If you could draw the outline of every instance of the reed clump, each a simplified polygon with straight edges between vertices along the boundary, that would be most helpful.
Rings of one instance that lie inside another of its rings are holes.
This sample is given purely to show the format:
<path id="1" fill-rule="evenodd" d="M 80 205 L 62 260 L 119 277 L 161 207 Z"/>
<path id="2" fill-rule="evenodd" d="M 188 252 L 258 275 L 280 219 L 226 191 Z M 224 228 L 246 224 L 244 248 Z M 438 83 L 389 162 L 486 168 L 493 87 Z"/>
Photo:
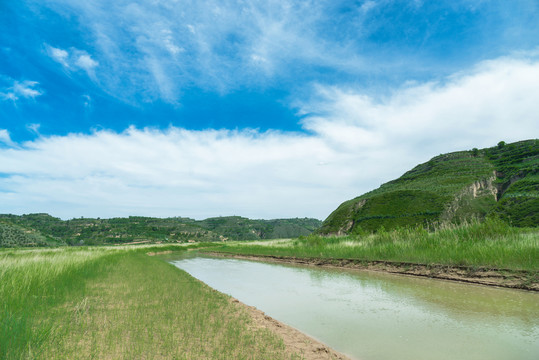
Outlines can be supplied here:
<path id="1" fill-rule="evenodd" d="M 289 246 L 257 243 L 255 246 L 248 243 L 236 243 L 220 247 L 216 250 L 248 255 L 268 255 L 315 258 L 355 259 L 371 261 L 379 260 L 425 264 L 437 264 L 457 266 L 486 267 L 496 269 L 539 271 L 539 231 L 535 228 L 514 228 L 497 219 L 489 219 L 483 222 L 473 221 L 457 224 L 438 224 L 433 231 L 428 231 L 421 227 L 402 227 L 389 231 L 380 228 L 375 234 L 362 232 L 345 236 L 325 236 L 313 235 L 289 241 Z"/>

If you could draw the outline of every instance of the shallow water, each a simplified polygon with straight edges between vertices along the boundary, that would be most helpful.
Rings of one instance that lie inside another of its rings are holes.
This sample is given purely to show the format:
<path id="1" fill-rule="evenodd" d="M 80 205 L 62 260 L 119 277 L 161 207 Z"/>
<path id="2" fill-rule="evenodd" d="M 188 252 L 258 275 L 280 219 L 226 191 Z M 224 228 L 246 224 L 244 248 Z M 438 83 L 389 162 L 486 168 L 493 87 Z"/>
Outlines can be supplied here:
<path id="1" fill-rule="evenodd" d="M 444 281 L 351 270 L 321 269 L 232 259 L 204 257 L 191 257 L 171 262 L 217 290 L 230 295 L 301 331 L 354 358 L 368 360 L 377 359 L 461 359 L 504 359 L 539 359 L 539 294 L 515 290 L 494 288 Z"/>

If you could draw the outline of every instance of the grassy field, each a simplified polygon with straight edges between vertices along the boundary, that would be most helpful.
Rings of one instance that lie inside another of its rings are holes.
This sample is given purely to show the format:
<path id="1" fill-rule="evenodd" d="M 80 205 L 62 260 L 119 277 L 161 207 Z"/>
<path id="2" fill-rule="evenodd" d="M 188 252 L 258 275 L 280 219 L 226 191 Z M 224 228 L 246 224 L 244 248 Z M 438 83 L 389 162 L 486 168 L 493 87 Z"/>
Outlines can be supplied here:
<path id="1" fill-rule="evenodd" d="M 244 243 L 233 243 L 214 249 L 218 251 L 247 255 L 267 255 L 310 258 L 356 259 L 370 261 L 378 260 L 456 266 L 483 267 L 497 269 L 539 271 L 539 230 L 509 227 L 501 221 L 489 220 L 482 223 L 476 222 L 465 224 L 442 227 L 431 233 L 421 228 L 400 228 L 390 231 L 381 230 L 374 234 L 361 234 L 337 237 L 310 236 L 293 240 Z"/>
<path id="2" fill-rule="evenodd" d="M 154 248 L 97 247 L 93 248 L 71 248 L 16 250 L 0 250 L 0 359 L 246 359 L 295 358 L 300 356 L 286 354 L 282 341 L 267 331 L 252 329 L 249 316 L 230 301 L 228 297 L 215 291 L 158 257 L 150 257 L 146 253 Z"/>
<path id="3" fill-rule="evenodd" d="M 0 249 L 0 359 L 127 359 L 140 358 L 163 359 L 268 359 L 299 358 L 297 354 L 290 355 L 281 340 L 268 331 L 254 328 L 248 315 L 226 296 L 213 290 L 157 256 L 148 256 L 147 252 L 169 250 L 184 251 L 186 246 L 158 246 L 142 246 L 37 248 L 33 249 Z M 308 236 L 297 239 L 230 243 L 225 245 L 199 244 L 189 246 L 248 255 L 270 255 L 309 258 L 375 260 L 480 267 L 496 269 L 525 270 L 535 274 L 539 273 L 539 230 L 515 228 L 495 219 L 454 226 L 441 227 L 432 233 L 420 228 L 405 228 L 339 237 Z"/>

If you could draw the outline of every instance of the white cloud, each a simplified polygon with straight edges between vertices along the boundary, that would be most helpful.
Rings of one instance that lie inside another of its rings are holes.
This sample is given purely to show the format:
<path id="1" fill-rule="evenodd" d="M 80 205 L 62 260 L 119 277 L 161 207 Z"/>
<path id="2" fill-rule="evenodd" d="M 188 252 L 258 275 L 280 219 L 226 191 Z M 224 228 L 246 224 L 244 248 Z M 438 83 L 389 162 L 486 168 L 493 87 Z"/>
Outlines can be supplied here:
<path id="1" fill-rule="evenodd" d="M 176 44 L 176 40 L 175 40 L 173 32 L 169 29 L 163 29 L 162 32 L 162 42 L 164 46 L 169 52 L 172 56 L 178 55 L 180 53 L 185 50 Z"/>
<path id="2" fill-rule="evenodd" d="M 373 9 L 376 8 L 377 4 L 376 2 L 372 0 L 367 0 L 369 1 L 365 1 L 360 7 L 359 11 L 364 12 L 368 12 Z"/>
<path id="3" fill-rule="evenodd" d="M 40 83 L 33 81 L 24 81 L 21 83 L 15 81 L 12 89 L 15 94 L 21 97 L 28 98 L 34 98 L 38 96 L 42 95 L 42 92 L 39 90 L 33 88 Z"/>
<path id="4" fill-rule="evenodd" d="M 204 217 L 231 214 L 265 218 L 307 216 L 324 218 L 343 201 L 361 194 L 397 177 L 417 164 L 445 152 L 493 146 L 500 140 L 508 142 L 538 137 L 539 129 L 537 118 L 539 111 L 539 61 L 524 58 L 504 58 L 479 64 L 471 71 L 459 73 L 443 81 L 412 85 L 398 90 L 388 98 L 378 101 L 358 91 L 333 87 L 319 87 L 319 97 L 302 106 L 307 115 L 304 125 L 310 134 L 274 132 L 210 130 L 190 131 L 173 127 L 165 131 L 130 128 L 123 132 L 99 131 L 89 135 L 78 134 L 44 137 L 25 143 L 18 149 L 0 149 L 0 172 L 13 175 L 2 180 L 0 196 L 0 212 L 28 212 L 43 211 L 67 218 L 77 216 L 114 216 L 139 215 Z M 0 131 L 0 138 L 9 143 L 9 133 Z"/>
<path id="5" fill-rule="evenodd" d="M 39 130 L 41 125 L 36 123 L 26 124 L 27 131 L 28 130 L 36 135 L 40 136 Z"/>
<path id="6" fill-rule="evenodd" d="M 17 147 L 17 144 L 13 142 L 10 135 L 8 130 L 4 129 L 0 129 L 0 143 L 2 143 L 9 147 Z"/>
<path id="7" fill-rule="evenodd" d="M 57 62 L 61 64 L 65 67 L 69 67 L 69 65 L 67 61 L 69 54 L 67 51 L 62 49 L 56 48 L 49 46 L 47 49 L 50 56 Z"/>
<path id="8" fill-rule="evenodd" d="M 91 96 L 87 94 L 83 94 L 82 96 L 83 102 L 84 107 L 87 108 L 92 108 L 92 101 L 93 101 Z"/>
<path id="9" fill-rule="evenodd" d="M 255 132 L 209 131 L 196 132 L 173 128 L 165 132 L 148 129 L 142 130 L 132 128 L 120 134 L 103 131 L 94 134 L 44 138 L 26 144 L 24 149 L 8 153 L 0 150 L 0 172 L 23 174 L 6 180 L 4 185 L 10 193 L 18 193 L 18 204 L 35 202 L 32 211 L 58 200 L 68 204 L 63 210 L 54 209 L 66 217 L 83 210 L 97 216 L 137 213 L 160 215 L 186 215 L 203 217 L 213 215 L 239 213 L 256 217 L 273 217 L 278 215 L 275 209 L 284 207 L 279 214 L 292 216 L 304 213 L 305 204 L 325 203 L 318 198 L 307 199 L 314 189 L 322 189 L 335 182 L 329 169 L 317 165 L 332 158 L 333 152 L 317 139 L 303 136 L 269 132 L 261 134 Z M 8 199 L 1 199 L 4 207 L 19 206 Z M 311 209 L 310 215 L 322 216 Z M 41 202 L 32 200 L 40 197 Z"/>
<path id="10" fill-rule="evenodd" d="M 33 99 L 39 96 L 43 95 L 43 91 L 36 87 L 40 84 L 36 81 L 32 81 L 26 80 L 21 82 L 14 80 L 10 80 L 13 81 L 12 86 L 3 88 L 3 91 L 0 91 L 0 98 L 7 100 L 17 101 L 21 98 L 29 99 Z"/>
<path id="11" fill-rule="evenodd" d="M 53 60 L 59 63 L 68 71 L 75 71 L 82 70 L 86 72 L 90 78 L 95 79 L 95 68 L 100 64 L 95 60 L 85 51 L 72 47 L 68 50 L 53 47 L 45 43 L 45 47 L 48 54 Z"/>
<path id="12" fill-rule="evenodd" d="M 98 62 L 94 60 L 87 54 L 81 54 L 83 55 L 79 55 L 75 63 L 78 67 L 87 71 L 87 72 L 92 71 L 97 65 L 98 67 Z"/>
<path id="13" fill-rule="evenodd" d="M 422 144 L 421 151 L 429 150 L 426 157 L 444 151 L 492 145 L 495 140 L 515 140 L 536 137 L 539 132 L 537 117 L 539 93 L 539 62 L 535 59 L 502 58 L 492 61 L 483 62 L 471 71 L 456 74 L 443 81 L 414 85 L 397 90 L 386 99 L 376 100 L 357 91 L 335 87 L 319 87 L 317 98 L 310 103 L 303 105 L 303 113 L 317 113 L 304 119 L 304 126 L 311 131 L 321 134 L 328 140 L 353 149 L 384 147 L 402 148 L 406 150 L 404 154 L 416 151 L 417 144 Z"/>

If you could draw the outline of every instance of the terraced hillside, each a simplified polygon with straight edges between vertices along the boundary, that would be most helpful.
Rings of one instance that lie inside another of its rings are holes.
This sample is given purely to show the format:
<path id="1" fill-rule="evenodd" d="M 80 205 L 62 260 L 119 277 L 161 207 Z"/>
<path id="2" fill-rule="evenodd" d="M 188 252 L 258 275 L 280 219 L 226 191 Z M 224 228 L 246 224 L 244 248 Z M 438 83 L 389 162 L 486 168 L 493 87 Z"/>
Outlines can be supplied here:
<path id="1" fill-rule="evenodd" d="M 45 236 L 38 231 L 22 227 L 17 225 L 4 222 L 0 222 L 0 247 L 25 247 L 38 246 L 61 245 L 66 245 L 62 240 Z"/>
<path id="2" fill-rule="evenodd" d="M 318 232 L 322 234 L 343 234 L 378 231 L 382 227 L 387 230 L 401 226 L 421 226 L 428 227 L 440 222 L 460 222 L 474 218 L 483 219 L 488 216 L 497 216 L 515 226 L 539 226 L 539 140 L 535 139 L 508 144 L 501 142 L 495 147 L 480 150 L 476 149 L 440 155 L 412 169 L 399 178 L 384 184 L 377 189 L 343 203 L 326 219 Z"/>

